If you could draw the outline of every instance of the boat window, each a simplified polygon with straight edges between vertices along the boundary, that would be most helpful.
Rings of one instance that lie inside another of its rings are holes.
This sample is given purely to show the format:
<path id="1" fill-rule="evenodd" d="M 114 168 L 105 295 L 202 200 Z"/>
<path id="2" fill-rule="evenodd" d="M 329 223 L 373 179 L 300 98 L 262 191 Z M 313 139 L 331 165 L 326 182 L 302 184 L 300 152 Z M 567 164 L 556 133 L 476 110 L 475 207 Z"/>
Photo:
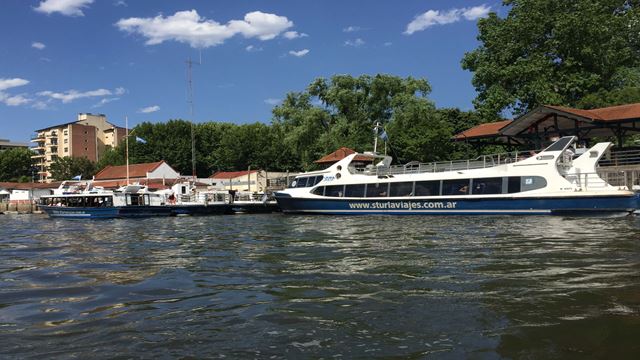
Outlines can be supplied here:
<path id="1" fill-rule="evenodd" d="M 434 196 L 439 195 L 440 191 L 440 180 L 436 181 L 424 181 L 416 182 L 415 185 L 414 196 Z"/>
<path id="2" fill-rule="evenodd" d="M 342 185 L 332 185 L 330 186 L 326 186 L 325 189 L 325 196 L 334 197 L 342 197 L 344 192 L 344 186 Z"/>
<path id="3" fill-rule="evenodd" d="M 510 193 L 517 193 L 521 191 L 521 178 L 519 177 L 508 177 L 508 185 L 507 192 Z"/>
<path id="4" fill-rule="evenodd" d="M 317 195 L 323 196 L 324 194 L 325 187 L 324 186 L 320 186 L 314 189 L 313 189 L 311 193 Z"/>
<path id="5" fill-rule="evenodd" d="M 401 197 L 412 196 L 413 194 L 413 182 L 396 182 L 394 183 L 390 183 L 390 188 L 389 192 L 391 197 Z"/>
<path id="6" fill-rule="evenodd" d="M 308 187 L 313 186 L 321 182 L 323 178 L 323 175 L 317 175 L 319 176 L 311 177 L 309 180 L 307 185 Z"/>
<path id="7" fill-rule="evenodd" d="M 547 185 L 546 179 L 542 177 L 538 176 L 523 176 L 521 182 L 521 192 L 539 189 L 546 187 Z"/>
<path id="8" fill-rule="evenodd" d="M 294 186 L 297 188 L 303 188 L 307 186 L 307 182 L 308 178 L 307 177 L 297 178 L 297 184 Z"/>
<path id="9" fill-rule="evenodd" d="M 545 149 L 543 150 L 546 151 L 561 151 L 566 147 L 572 142 L 574 137 L 572 136 L 568 136 L 560 139 Z"/>
<path id="10" fill-rule="evenodd" d="M 389 183 L 369 183 L 371 184 L 367 184 L 366 191 L 366 197 L 386 197 L 388 193 L 388 189 Z"/>
<path id="11" fill-rule="evenodd" d="M 363 184 L 354 184 L 350 185 L 346 185 L 345 188 L 345 197 L 363 197 L 365 193 L 365 185 Z"/>
<path id="12" fill-rule="evenodd" d="M 496 178 L 487 178 L 473 179 L 472 194 L 476 195 L 489 194 L 502 194 L 502 184 L 503 180 L 501 176 Z"/>
<path id="13" fill-rule="evenodd" d="M 442 189 L 442 195 L 465 195 L 469 194 L 469 187 L 470 179 L 456 179 L 454 180 L 443 180 Z"/>

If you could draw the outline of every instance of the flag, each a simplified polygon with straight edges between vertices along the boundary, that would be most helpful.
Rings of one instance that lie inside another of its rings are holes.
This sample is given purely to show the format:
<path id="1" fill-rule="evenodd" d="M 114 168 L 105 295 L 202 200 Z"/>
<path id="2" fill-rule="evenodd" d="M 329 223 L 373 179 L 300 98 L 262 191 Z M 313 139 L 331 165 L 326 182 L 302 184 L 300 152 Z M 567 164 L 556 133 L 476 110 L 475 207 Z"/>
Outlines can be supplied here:
<path id="1" fill-rule="evenodd" d="M 147 143 L 147 141 L 137 136 L 136 137 L 136 142 L 142 143 L 145 144 Z"/>
<path id="2" fill-rule="evenodd" d="M 82 175 L 78 175 L 74 177 L 73 176 L 72 180 L 81 180 Z"/>
<path id="3" fill-rule="evenodd" d="M 385 130 L 383 130 L 379 135 L 380 138 L 384 141 L 388 141 L 388 136 Z"/>

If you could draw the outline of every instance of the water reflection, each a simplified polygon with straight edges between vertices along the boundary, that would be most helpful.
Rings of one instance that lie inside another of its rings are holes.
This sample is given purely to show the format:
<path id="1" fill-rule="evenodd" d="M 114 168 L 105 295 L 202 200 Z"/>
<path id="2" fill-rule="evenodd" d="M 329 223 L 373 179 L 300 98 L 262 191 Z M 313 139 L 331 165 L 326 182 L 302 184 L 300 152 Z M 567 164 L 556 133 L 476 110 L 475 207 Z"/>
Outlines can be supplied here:
<path id="1" fill-rule="evenodd" d="M 421 358 L 431 354 L 446 358 L 551 357 L 578 357 L 585 354 L 634 354 L 634 341 L 640 334 L 638 316 L 640 305 L 638 218 L 602 219 L 547 217 L 386 217 L 279 216 L 275 215 L 96 221 L 67 221 L 25 216 L 0 216 L 0 355 L 26 357 L 44 356 L 147 357 L 303 357 L 377 357 L 394 356 Z"/>

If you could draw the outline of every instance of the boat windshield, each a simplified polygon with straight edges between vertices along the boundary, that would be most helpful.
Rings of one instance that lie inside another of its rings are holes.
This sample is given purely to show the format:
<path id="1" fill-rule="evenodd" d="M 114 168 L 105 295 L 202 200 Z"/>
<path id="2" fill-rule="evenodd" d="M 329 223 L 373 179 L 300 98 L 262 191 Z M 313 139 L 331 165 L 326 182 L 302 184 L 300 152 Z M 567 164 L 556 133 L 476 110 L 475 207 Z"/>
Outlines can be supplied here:
<path id="1" fill-rule="evenodd" d="M 41 198 L 41 204 L 48 206 L 71 207 L 108 207 L 113 206 L 113 201 L 112 196 L 106 196 L 103 195 L 99 196 L 75 196 L 51 197 Z"/>

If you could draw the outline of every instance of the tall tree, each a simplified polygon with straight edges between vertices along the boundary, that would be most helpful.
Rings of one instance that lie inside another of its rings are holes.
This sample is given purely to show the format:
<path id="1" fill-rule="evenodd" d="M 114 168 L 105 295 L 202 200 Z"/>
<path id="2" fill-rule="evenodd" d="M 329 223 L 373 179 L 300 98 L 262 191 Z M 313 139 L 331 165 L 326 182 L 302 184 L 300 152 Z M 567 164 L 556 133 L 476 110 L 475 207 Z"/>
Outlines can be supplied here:
<path id="1" fill-rule="evenodd" d="M 431 89 L 426 79 L 402 78 L 389 75 L 379 74 L 375 76 L 364 75 L 357 77 L 346 75 L 337 75 L 328 80 L 323 78 L 317 79 L 309 85 L 307 91 L 288 94 L 282 104 L 273 109 L 273 126 L 284 135 L 284 145 L 287 152 L 298 155 L 298 168 L 307 169 L 313 167 L 313 161 L 343 145 L 361 151 L 372 149 L 372 130 L 375 123 L 379 122 L 384 125 L 393 122 L 397 113 L 415 120 L 420 112 L 414 109 L 420 108 L 425 111 L 433 111 L 433 105 L 426 97 Z M 397 126 L 394 131 L 402 131 Z"/>
<path id="2" fill-rule="evenodd" d="M 95 163 L 84 157 L 60 157 L 51 165 L 50 170 L 53 178 L 58 181 L 69 180 L 76 176 L 80 175 L 84 178 L 90 178 L 95 174 L 96 168 Z"/>
<path id="3" fill-rule="evenodd" d="M 479 93 L 474 103 L 485 119 L 492 120 L 503 110 L 510 110 L 518 114 L 528 111 L 540 104 L 559 104 L 571 106 L 581 106 L 580 101 L 586 96 L 600 92 L 607 92 L 626 87 L 640 87 L 637 79 L 624 75 L 640 65 L 640 27 L 639 0 L 504 0 L 503 5 L 510 8 L 508 15 L 501 19 L 495 12 L 478 22 L 480 47 L 464 55 L 462 67 L 473 72 L 473 83 Z"/>
<path id="4" fill-rule="evenodd" d="M 32 175 L 32 160 L 30 156 L 34 154 L 27 148 L 16 148 L 3 151 L 0 151 L 0 181 L 27 181 L 31 179 Z"/>

